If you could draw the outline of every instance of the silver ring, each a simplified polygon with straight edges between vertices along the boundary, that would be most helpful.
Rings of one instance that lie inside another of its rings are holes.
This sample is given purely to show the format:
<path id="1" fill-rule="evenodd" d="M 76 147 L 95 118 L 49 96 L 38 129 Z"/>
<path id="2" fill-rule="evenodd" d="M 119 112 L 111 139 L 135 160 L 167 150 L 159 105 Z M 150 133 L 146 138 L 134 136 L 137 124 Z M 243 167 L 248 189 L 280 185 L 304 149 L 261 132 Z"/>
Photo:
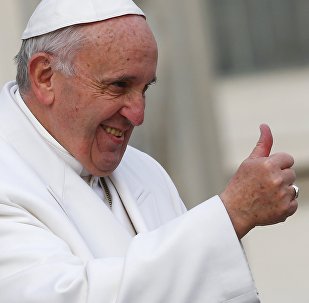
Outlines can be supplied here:
<path id="1" fill-rule="evenodd" d="M 299 188 L 295 185 L 293 184 L 292 186 L 295 192 L 294 200 L 295 199 L 297 199 L 299 195 Z"/>

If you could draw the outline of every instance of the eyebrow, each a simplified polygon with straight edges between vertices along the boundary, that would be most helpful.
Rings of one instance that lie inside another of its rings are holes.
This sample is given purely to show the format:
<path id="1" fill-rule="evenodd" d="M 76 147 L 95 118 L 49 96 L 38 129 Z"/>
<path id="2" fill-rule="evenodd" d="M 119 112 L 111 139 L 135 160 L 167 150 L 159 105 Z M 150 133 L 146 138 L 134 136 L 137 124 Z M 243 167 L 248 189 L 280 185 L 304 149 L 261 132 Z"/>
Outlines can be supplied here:
<path id="1" fill-rule="evenodd" d="M 129 82 L 133 81 L 137 79 L 137 77 L 133 76 L 128 76 L 124 75 L 122 76 L 102 79 L 100 82 L 103 83 L 111 83 L 119 81 Z M 149 85 L 153 84 L 157 82 L 157 76 L 156 76 L 147 84 Z"/>

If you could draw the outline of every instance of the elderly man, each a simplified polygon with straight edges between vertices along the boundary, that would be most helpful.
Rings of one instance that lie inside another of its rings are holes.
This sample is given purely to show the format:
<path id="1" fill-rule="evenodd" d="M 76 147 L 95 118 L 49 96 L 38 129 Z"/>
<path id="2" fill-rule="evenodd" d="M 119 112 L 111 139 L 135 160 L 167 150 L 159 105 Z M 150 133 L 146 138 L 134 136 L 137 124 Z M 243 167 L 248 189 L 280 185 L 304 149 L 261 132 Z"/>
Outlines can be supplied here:
<path id="1" fill-rule="evenodd" d="M 0 95 L 0 245 L 0 297 L 2 303 L 42 302 L 47 303 L 151 303 L 260 302 L 239 240 L 254 227 L 283 221 L 297 210 L 297 188 L 294 184 L 293 157 L 282 153 L 269 156 L 272 140 L 270 129 L 262 124 L 260 140 L 249 157 L 242 164 L 221 195 L 213 197 L 187 212 L 170 178 L 161 166 L 147 155 L 127 145 L 134 127 L 143 123 L 146 89 L 156 80 L 157 45 L 141 11 L 131 0 L 43 0 L 33 14 L 23 35 L 23 43 L 16 59 L 18 64 L 17 81 L 6 84 Z"/>

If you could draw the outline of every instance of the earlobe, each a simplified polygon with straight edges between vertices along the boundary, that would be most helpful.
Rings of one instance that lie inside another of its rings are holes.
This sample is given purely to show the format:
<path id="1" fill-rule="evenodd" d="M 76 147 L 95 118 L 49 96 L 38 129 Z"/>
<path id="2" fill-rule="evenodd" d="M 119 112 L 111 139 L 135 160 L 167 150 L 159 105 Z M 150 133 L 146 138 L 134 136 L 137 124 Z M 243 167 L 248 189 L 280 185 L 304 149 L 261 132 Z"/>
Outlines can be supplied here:
<path id="1" fill-rule="evenodd" d="M 29 77 L 31 84 L 31 88 L 37 99 L 39 101 L 43 104 L 48 105 L 52 104 L 54 97 L 53 84 L 52 80 L 53 74 L 53 69 L 51 63 L 51 58 L 49 54 L 43 53 L 37 53 L 30 59 L 28 67 Z"/>

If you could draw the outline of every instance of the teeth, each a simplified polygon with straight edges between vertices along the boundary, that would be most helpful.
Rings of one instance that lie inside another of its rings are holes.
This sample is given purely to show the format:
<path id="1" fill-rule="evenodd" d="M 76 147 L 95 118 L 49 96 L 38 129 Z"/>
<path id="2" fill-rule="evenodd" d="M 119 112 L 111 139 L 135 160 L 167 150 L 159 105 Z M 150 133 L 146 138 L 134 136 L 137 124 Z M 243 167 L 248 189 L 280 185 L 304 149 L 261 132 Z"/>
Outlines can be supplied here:
<path id="1" fill-rule="evenodd" d="M 123 134 L 123 132 L 114 128 L 108 127 L 105 129 L 107 133 L 111 134 L 117 137 L 121 137 Z"/>

